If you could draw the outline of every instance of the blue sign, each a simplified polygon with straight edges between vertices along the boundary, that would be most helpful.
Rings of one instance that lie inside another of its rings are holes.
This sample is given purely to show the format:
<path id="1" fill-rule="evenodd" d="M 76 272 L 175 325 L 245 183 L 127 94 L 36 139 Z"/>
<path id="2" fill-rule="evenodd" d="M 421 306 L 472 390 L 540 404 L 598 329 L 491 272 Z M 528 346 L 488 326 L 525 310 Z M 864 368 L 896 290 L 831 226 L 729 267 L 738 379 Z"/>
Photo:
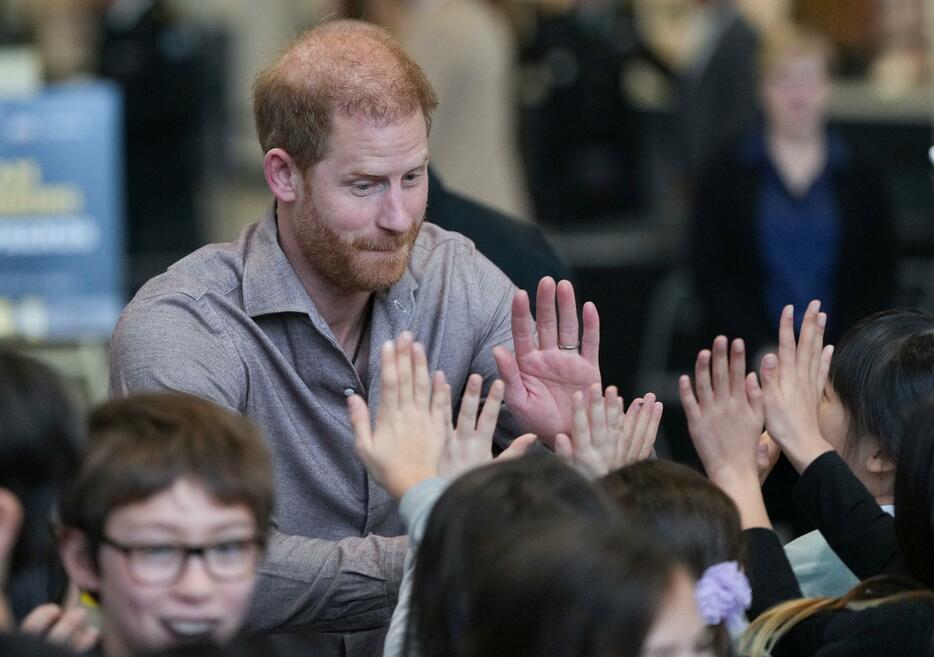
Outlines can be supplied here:
<path id="1" fill-rule="evenodd" d="M 0 101 L 0 336 L 16 335 L 53 342 L 108 338 L 123 306 L 122 106 L 118 89 L 111 84 L 94 82 L 53 87 L 33 98 Z"/>

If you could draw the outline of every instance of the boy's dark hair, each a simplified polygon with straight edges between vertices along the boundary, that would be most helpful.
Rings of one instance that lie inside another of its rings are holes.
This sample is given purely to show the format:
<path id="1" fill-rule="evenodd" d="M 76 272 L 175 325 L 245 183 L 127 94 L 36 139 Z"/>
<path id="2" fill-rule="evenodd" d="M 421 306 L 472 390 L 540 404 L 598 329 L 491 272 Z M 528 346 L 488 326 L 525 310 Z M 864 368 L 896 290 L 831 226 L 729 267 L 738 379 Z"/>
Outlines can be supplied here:
<path id="1" fill-rule="evenodd" d="M 269 455 L 259 433 L 247 419 L 210 401 L 179 392 L 162 392 L 136 395 L 110 401 L 97 408 L 90 416 L 87 454 L 76 476 L 66 489 L 60 506 L 63 526 L 80 529 L 86 534 L 91 555 L 95 559 L 108 517 L 119 507 L 144 500 L 169 488 L 180 478 L 190 478 L 202 485 L 221 504 L 244 504 L 250 511 L 261 533 L 268 525 L 273 507 L 273 485 Z"/>

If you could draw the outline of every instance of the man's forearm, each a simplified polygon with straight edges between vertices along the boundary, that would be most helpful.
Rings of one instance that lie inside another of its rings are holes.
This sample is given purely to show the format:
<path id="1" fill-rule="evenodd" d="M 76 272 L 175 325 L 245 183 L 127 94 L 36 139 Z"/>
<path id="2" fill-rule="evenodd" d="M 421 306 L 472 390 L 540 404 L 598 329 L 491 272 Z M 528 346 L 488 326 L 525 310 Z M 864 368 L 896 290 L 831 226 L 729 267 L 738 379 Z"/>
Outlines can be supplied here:
<path id="1" fill-rule="evenodd" d="M 273 530 L 270 535 L 266 557 L 258 572 L 256 589 L 244 629 L 251 633 L 297 628 L 305 628 L 323 632 L 344 632 L 378 628 L 388 624 L 397 599 L 408 541 L 405 536 L 393 538 L 370 536 L 364 538 L 352 537 L 337 541 L 286 535 Z"/>

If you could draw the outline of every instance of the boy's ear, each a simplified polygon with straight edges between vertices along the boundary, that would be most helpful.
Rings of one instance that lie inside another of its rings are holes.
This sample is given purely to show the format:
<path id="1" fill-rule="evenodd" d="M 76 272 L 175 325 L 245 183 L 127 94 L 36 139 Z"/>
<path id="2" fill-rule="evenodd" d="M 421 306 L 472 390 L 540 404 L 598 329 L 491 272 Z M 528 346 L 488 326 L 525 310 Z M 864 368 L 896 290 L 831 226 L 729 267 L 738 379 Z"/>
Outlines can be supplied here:
<path id="1" fill-rule="evenodd" d="M 867 458 L 866 465 L 867 472 L 880 475 L 895 471 L 895 463 L 878 448 Z"/>
<path id="2" fill-rule="evenodd" d="M 62 533 L 59 543 L 59 550 L 62 561 L 72 584 L 76 586 L 83 591 L 99 591 L 99 574 L 93 556 L 90 552 L 90 545 L 84 532 L 74 528 L 66 528 Z"/>
<path id="3" fill-rule="evenodd" d="M 9 489 L 0 487 L 0 566 L 3 570 L 0 574 L 1 581 L 5 581 L 6 571 L 22 526 L 24 513 L 19 498 Z"/>

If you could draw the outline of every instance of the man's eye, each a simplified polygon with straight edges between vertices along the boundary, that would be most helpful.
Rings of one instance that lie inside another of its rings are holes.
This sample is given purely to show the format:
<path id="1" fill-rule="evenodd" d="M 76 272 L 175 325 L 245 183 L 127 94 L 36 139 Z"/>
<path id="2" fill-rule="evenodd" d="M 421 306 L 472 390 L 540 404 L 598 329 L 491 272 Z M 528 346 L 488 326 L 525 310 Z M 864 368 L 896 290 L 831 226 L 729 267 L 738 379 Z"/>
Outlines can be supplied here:
<path id="1" fill-rule="evenodd" d="M 413 172 L 405 175 L 404 180 L 409 183 L 417 181 L 421 174 L 417 172 Z"/>
<path id="2" fill-rule="evenodd" d="M 355 191 L 364 193 L 372 190 L 375 185 L 369 181 L 359 181 L 353 183 L 352 186 Z"/>

